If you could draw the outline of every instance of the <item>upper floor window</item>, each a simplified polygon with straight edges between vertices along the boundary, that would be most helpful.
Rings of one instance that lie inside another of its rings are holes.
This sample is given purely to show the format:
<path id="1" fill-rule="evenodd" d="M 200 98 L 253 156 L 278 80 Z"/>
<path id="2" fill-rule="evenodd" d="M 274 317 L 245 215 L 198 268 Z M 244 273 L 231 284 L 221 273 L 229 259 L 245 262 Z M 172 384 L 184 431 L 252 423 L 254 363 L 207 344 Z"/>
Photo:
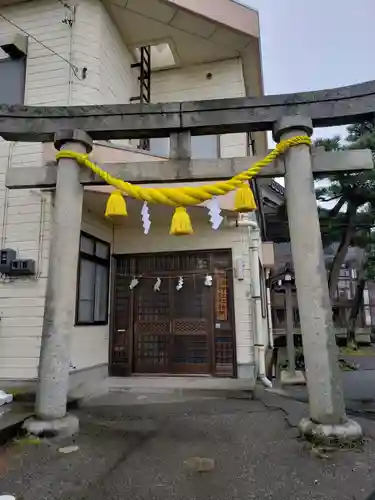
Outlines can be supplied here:
<path id="1" fill-rule="evenodd" d="M 200 136 L 191 136 L 191 159 L 215 159 L 220 157 L 220 136 L 216 135 L 204 135 Z M 170 139 L 168 138 L 158 138 L 150 139 L 150 152 L 155 155 L 169 157 L 170 149 Z"/>
<path id="2" fill-rule="evenodd" d="M 76 305 L 76 325 L 103 325 L 108 323 L 109 274 L 110 266 L 110 245 L 106 242 L 100 240 L 85 233 L 81 233 L 78 271 L 77 302 Z"/>
<path id="3" fill-rule="evenodd" d="M 19 104 L 24 104 L 26 69 L 27 38 L 20 35 L 14 35 L 0 40 L 0 104 L 6 104 L 10 105 Z"/>

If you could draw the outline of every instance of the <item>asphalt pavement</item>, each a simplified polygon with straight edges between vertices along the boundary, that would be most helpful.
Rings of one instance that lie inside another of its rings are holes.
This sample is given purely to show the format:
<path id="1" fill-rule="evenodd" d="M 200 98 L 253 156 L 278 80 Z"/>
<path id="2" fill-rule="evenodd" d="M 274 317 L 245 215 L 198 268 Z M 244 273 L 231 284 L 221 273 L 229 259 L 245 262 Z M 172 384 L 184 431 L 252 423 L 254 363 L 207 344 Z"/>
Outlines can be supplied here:
<path id="1" fill-rule="evenodd" d="M 342 383 L 347 411 L 349 415 L 363 415 L 368 418 L 373 418 L 375 421 L 375 355 L 373 350 L 371 350 L 371 355 L 361 355 L 341 356 L 352 365 L 356 366 L 357 369 L 352 371 L 341 371 Z M 287 386 L 283 388 L 288 396 L 302 402 L 308 402 L 308 395 L 306 386 L 300 386 Z M 276 390 L 280 395 L 282 391 Z"/>
<path id="2" fill-rule="evenodd" d="M 39 443 L 23 441 L 14 442 L 2 450 L 0 457 L 0 494 L 12 494 L 19 500 L 222 500 L 364 500 L 375 488 L 375 444 L 370 431 L 363 447 L 326 454 L 322 453 L 299 439 L 296 427 L 300 417 L 307 414 L 307 404 L 260 391 L 257 400 L 223 397 L 199 398 L 177 401 L 149 402 L 145 396 L 137 405 L 127 403 L 125 394 L 116 394 L 102 406 L 99 401 L 93 401 L 91 406 L 76 410 L 81 422 L 81 432 L 76 438 L 62 441 L 46 440 Z M 375 422 L 368 422 L 374 435 Z"/>

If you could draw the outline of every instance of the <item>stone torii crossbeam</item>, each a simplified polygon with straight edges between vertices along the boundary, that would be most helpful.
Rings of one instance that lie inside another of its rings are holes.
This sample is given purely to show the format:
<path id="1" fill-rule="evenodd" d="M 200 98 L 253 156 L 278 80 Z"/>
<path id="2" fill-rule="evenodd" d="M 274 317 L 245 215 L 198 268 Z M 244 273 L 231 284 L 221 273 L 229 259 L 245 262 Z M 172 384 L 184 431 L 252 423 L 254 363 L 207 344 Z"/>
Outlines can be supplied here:
<path id="1" fill-rule="evenodd" d="M 252 158 L 208 160 L 190 160 L 190 135 L 235 133 L 272 130 L 276 142 L 299 135 L 312 135 L 313 126 L 345 125 L 365 119 L 373 119 L 375 112 L 375 81 L 359 85 L 316 92 L 275 96 L 147 105 L 122 105 L 55 108 L 0 106 L 0 136 L 7 140 L 38 142 L 54 141 L 56 149 L 67 149 L 85 153 L 92 151 L 92 140 L 131 139 L 171 136 L 171 161 L 104 166 L 118 177 L 138 183 L 228 178 L 249 167 Z M 374 168 L 370 151 L 353 151 L 334 153 L 322 153 L 302 144 L 289 149 L 281 159 L 261 172 L 265 176 L 285 175 L 286 197 L 292 250 L 303 339 L 311 418 L 302 420 L 300 427 L 303 433 L 325 439 L 358 439 L 361 435 L 360 426 L 346 417 L 338 363 L 316 200 L 313 185 L 313 176 L 340 171 L 356 171 Z M 73 159 L 61 158 L 56 166 L 9 169 L 6 181 L 7 188 L 17 189 L 35 187 L 56 188 L 53 231 L 37 396 L 36 419 L 30 426 L 31 430 L 62 429 L 77 426 L 66 413 L 66 406 L 69 371 L 69 340 L 74 320 L 74 302 L 71 295 L 76 279 L 75 264 L 80 232 L 84 185 L 100 183 L 98 179 L 81 169 Z"/>

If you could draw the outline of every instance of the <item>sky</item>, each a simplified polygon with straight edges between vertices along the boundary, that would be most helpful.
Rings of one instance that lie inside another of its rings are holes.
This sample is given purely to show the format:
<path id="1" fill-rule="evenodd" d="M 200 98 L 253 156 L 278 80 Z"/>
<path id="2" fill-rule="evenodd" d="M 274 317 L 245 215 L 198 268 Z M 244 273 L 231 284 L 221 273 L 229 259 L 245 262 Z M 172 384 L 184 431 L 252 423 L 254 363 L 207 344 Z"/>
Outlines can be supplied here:
<path id="1" fill-rule="evenodd" d="M 323 89 L 349 85 L 375 79 L 375 0 L 316 0 L 308 2 L 307 0 L 242 0 L 238 2 L 258 10 L 260 18 L 262 54 L 265 94 L 274 94 Z M 345 128 L 332 127 L 315 131 L 314 137 L 330 137 L 336 134 L 345 135 Z"/>

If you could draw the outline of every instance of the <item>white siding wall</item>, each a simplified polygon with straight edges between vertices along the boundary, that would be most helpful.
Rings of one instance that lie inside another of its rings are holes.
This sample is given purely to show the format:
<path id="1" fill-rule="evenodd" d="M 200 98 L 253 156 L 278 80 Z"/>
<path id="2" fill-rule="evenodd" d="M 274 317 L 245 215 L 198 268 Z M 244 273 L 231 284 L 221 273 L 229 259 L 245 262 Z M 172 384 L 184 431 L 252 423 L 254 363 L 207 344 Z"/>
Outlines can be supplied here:
<path id="1" fill-rule="evenodd" d="M 238 280 L 234 277 L 234 298 L 237 356 L 237 363 L 247 365 L 253 363 L 254 359 L 253 347 L 254 343 L 252 322 L 251 303 L 249 299 L 250 289 L 249 248 L 248 232 L 246 228 L 220 229 L 214 232 L 207 223 L 200 223 L 194 219 L 194 235 L 184 237 L 168 236 L 168 227 L 169 221 L 166 216 L 165 226 L 152 226 L 149 235 L 144 235 L 140 226 L 133 228 L 115 227 L 114 246 L 114 254 L 129 254 L 144 253 L 146 248 L 153 252 L 164 252 L 215 249 L 232 249 L 233 263 L 238 258 L 244 259 L 245 267 L 244 280 Z"/>
<path id="2" fill-rule="evenodd" d="M 137 77 L 136 70 L 131 70 L 132 57 L 99 0 L 80 0 L 77 7 L 76 23 L 71 30 L 63 21 L 66 11 L 57 0 L 39 0 L 1 9 L 5 15 L 80 69 L 87 66 L 87 77 L 83 82 L 74 77 L 68 64 L 31 39 L 29 41 L 25 101 L 29 105 L 73 105 L 123 103 L 136 93 Z M 19 279 L 11 283 L 0 283 L 0 379 L 36 378 L 43 319 L 52 208 L 50 195 L 37 190 L 7 192 L 5 188 L 5 176 L 7 168 L 21 166 L 39 166 L 42 161 L 42 148 L 40 144 L 10 144 L 0 140 L 0 235 L 2 246 L 17 249 L 21 257 L 36 258 L 38 273 L 36 279 Z M 152 77 L 153 102 L 245 96 L 241 62 L 237 59 L 156 73 Z M 145 247 L 158 251 L 190 249 L 231 248 L 234 256 L 247 256 L 242 231 L 220 231 L 213 235 L 212 230 L 203 226 L 196 228 L 196 235 L 189 238 L 165 238 L 162 231 L 152 231 L 146 240 L 139 228 L 130 236 L 117 231 L 115 251 L 130 253 L 143 252 Z M 75 327 L 72 340 L 71 362 L 78 369 L 108 362 L 108 327 Z M 249 288 L 249 268 L 243 282 L 234 281 L 238 362 L 246 362 L 253 343 L 251 336 L 251 317 L 247 295 Z M 221 156 L 240 156 L 245 154 L 245 134 L 222 136 Z M 83 222 L 83 230 L 111 242 L 112 229 L 86 213 Z M 0 34 L 8 34 L 16 30 L 0 19 Z M 206 79 L 207 73 L 212 73 L 212 79 Z"/>
<path id="3" fill-rule="evenodd" d="M 245 97 L 245 87 L 242 69 L 242 63 L 240 59 L 230 59 L 224 61 L 198 65 L 180 69 L 174 69 L 156 72 L 153 73 L 151 83 L 152 102 L 178 102 L 186 100 L 196 100 L 215 99 L 241 97 Z M 221 157 L 246 156 L 246 134 L 227 134 L 221 136 Z M 206 78 L 210 72 L 212 77 Z"/>
<path id="4" fill-rule="evenodd" d="M 33 40 L 29 38 L 25 99 L 25 104 L 45 106 L 126 103 L 134 92 L 136 76 L 131 69 L 132 58 L 99 0 L 83 0 L 78 3 L 76 21 L 72 29 L 62 22 L 66 13 L 65 7 L 55 0 L 39 0 L 1 9 L 3 14 L 80 69 L 87 66 L 87 78 L 80 82 L 73 74 L 68 64 Z M 10 144 L 0 139 L 0 234 L 1 248 L 15 248 L 21 257 L 37 259 L 38 274 L 37 279 L 18 279 L 11 283 L 0 283 L 0 379 L 36 378 L 44 309 L 52 207 L 50 195 L 37 191 L 6 191 L 5 186 L 6 168 L 22 166 L 39 166 L 42 162 L 42 145 L 26 143 Z M 108 329 L 94 327 L 76 330 L 72 345 L 72 362 L 77 368 L 93 365 L 107 361 L 107 351 L 100 348 L 107 341 Z M 0 18 L 0 35 L 12 34 L 18 30 Z M 85 222 L 87 231 L 96 234 L 94 229 Z"/>
<path id="5" fill-rule="evenodd" d="M 19 257 L 36 259 L 36 276 L 31 278 L 15 278 L 10 282 L 0 282 L 0 378 L 35 378 L 38 363 L 41 331 L 43 317 L 48 268 L 48 259 L 51 223 L 51 194 L 30 191 L 26 194 L 9 193 L 6 197 L 3 190 L 1 213 L 1 217 L 4 221 L 1 242 L 1 248 L 12 248 L 17 250 Z"/>
<path id="6" fill-rule="evenodd" d="M 73 29 L 73 51 L 74 63 L 78 68 L 88 67 L 86 80 L 80 81 L 72 76 L 73 88 L 71 105 L 127 103 L 136 90 L 137 70 L 131 69 L 131 65 L 134 61 L 132 56 L 122 40 L 120 34 L 108 15 L 102 3 L 97 0 L 82 0 L 77 4 L 76 23 Z"/>
<path id="7" fill-rule="evenodd" d="M 20 258 L 34 258 L 37 262 L 37 276 L 32 279 L 18 278 L 9 283 L 0 282 L 0 378 L 10 379 L 25 378 L 35 378 L 37 372 L 46 287 L 51 216 L 52 210 L 50 194 L 33 191 L 6 191 L 5 186 L 5 176 L 7 168 L 21 166 L 39 166 L 42 152 L 41 144 L 10 143 L 0 140 L 0 226 L 1 248 L 12 248 L 18 251 Z M 67 103 L 68 95 L 69 68 L 67 64 L 34 41 L 29 38 L 25 98 L 25 103 L 31 105 L 63 105 Z M 3 14 L 65 58 L 69 57 L 69 29 L 62 23 L 64 8 L 57 2 L 43 0 L 1 9 Z M 4 35 L 15 33 L 16 29 L 4 20 L 0 19 L 0 33 Z"/>
<path id="8" fill-rule="evenodd" d="M 101 326 L 74 326 L 71 344 L 71 362 L 76 370 L 108 363 L 109 324 Z M 99 218 L 86 210 L 84 210 L 82 219 L 82 230 L 89 234 L 109 243 L 112 243 L 113 232 L 112 227 L 107 221 Z"/>

